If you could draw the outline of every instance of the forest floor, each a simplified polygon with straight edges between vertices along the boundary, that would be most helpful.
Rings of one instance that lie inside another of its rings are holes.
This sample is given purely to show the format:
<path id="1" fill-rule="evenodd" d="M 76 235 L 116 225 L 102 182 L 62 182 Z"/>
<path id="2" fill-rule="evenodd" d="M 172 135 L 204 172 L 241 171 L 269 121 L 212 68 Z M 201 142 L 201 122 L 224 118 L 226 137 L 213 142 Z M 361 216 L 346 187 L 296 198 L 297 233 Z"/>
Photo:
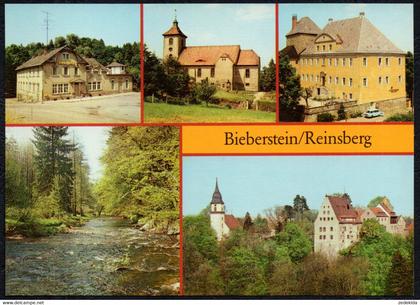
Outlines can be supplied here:
<path id="1" fill-rule="evenodd" d="M 145 122 L 150 123 L 162 123 L 199 122 L 197 123 L 208 122 L 269 122 L 274 123 L 275 121 L 276 113 L 251 110 L 245 110 L 221 108 L 213 105 L 206 106 L 204 105 L 186 105 L 184 106 L 160 103 L 144 103 Z"/>
<path id="2" fill-rule="evenodd" d="M 136 92 L 127 93 L 97 97 L 91 97 L 78 99 L 58 101 L 51 101 L 39 103 L 27 103 L 19 102 L 15 99 L 6 99 L 6 124 L 30 124 L 73 123 L 140 123 L 140 93 Z"/>

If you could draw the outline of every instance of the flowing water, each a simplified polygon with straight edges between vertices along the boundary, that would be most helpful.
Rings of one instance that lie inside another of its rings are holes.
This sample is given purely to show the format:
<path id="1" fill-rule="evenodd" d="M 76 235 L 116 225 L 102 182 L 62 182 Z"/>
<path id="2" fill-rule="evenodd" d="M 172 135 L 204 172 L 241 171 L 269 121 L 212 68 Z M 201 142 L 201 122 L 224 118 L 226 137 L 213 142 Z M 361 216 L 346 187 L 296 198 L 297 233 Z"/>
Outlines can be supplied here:
<path id="1" fill-rule="evenodd" d="M 116 296 L 133 295 L 144 295 L 177 294 L 177 288 L 179 280 L 179 250 L 176 246 L 177 241 L 165 235 L 146 233 L 130 226 L 127 221 L 117 218 L 98 218 L 90 220 L 87 224 L 68 233 L 43 238 L 16 240 L 7 240 L 6 245 L 6 296 L 19 295 L 112 295 Z"/>

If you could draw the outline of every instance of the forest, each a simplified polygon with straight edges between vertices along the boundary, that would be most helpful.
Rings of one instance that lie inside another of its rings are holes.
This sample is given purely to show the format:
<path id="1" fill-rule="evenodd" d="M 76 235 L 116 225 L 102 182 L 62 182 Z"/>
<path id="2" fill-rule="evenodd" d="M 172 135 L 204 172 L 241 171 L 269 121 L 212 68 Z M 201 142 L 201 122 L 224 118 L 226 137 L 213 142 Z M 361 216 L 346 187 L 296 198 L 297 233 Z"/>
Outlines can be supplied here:
<path id="1" fill-rule="evenodd" d="M 413 232 L 407 237 L 389 234 L 376 220 L 367 220 L 363 223 L 358 242 L 340 252 L 336 258 L 328 258 L 321 254 L 313 252 L 313 222 L 318 212 L 308 209 L 303 196 L 296 196 L 293 206 L 279 206 L 266 211 L 265 217 L 259 215 L 252 220 L 248 213 L 241 220 L 243 227 L 232 231 L 229 236 L 217 243 L 216 235 L 210 225 L 209 208 L 204 209 L 199 215 L 183 217 L 183 249 L 184 289 L 186 295 L 241 295 L 318 296 L 322 295 L 337 296 L 347 295 L 352 296 L 369 295 L 373 296 L 394 295 L 413 295 L 413 253 L 414 245 Z M 269 228 L 268 224 L 274 217 L 276 221 L 274 237 L 267 235 Z"/>
<path id="2" fill-rule="evenodd" d="M 16 93 L 16 68 L 31 58 L 43 53 L 44 50 L 50 51 L 56 48 L 66 45 L 74 49 L 79 54 L 85 57 L 92 57 L 105 66 L 109 64 L 114 60 L 125 65 L 129 74 L 133 77 L 133 86 L 135 90 L 139 90 L 140 84 L 140 46 L 139 42 L 126 43 L 122 46 L 114 46 L 106 45 L 102 39 L 98 39 L 86 37 L 80 37 L 74 34 L 69 34 L 64 37 L 60 36 L 56 37 L 47 44 L 39 42 L 22 45 L 11 44 L 5 48 L 5 97 L 14 97 Z"/>
<path id="3" fill-rule="evenodd" d="M 6 138 L 6 230 L 8 235 L 45 236 L 66 231 L 73 226 L 80 226 L 91 218 L 101 216 L 119 216 L 129 219 L 132 224 L 142 225 L 143 229 L 177 233 L 179 229 L 178 214 L 179 190 L 179 158 L 178 153 L 179 137 L 177 128 L 167 127 L 115 127 L 110 129 L 105 150 L 101 158 L 104 172 L 99 180 L 93 182 L 89 175 L 89 165 L 84 154 L 84 148 L 67 127 L 33 127 L 33 139 L 25 143 L 18 142 L 12 137 Z"/>

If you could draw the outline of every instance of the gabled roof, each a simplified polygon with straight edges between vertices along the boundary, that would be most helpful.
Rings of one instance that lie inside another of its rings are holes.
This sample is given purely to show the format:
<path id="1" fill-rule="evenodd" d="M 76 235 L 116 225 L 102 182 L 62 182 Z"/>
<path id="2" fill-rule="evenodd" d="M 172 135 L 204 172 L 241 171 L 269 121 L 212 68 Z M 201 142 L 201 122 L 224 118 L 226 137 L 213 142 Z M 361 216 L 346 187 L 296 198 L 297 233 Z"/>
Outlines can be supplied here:
<path id="1" fill-rule="evenodd" d="M 225 223 L 231 231 L 232 230 L 241 227 L 241 224 L 238 219 L 237 219 L 232 215 L 225 214 Z"/>
<path id="2" fill-rule="evenodd" d="M 123 67 L 126 66 L 122 64 L 115 61 L 114 61 L 110 64 L 106 66 L 109 67 Z"/>
<path id="3" fill-rule="evenodd" d="M 297 51 L 295 47 L 296 46 L 290 45 L 288 46 L 287 46 L 280 51 L 280 56 L 285 55 L 287 55 L 289 59 L 294 59 L 298 58 L 299 53 Z"/>
<path id="4" fill-rule="evenodd" d="M 252 65 L 252 66 L 261 64 L 260 63 L 260 57 L 252 50 L 241 50 L 239 55 L 239 59 L 238 60 L 237 65 Z"/>
<path id="5" fill-rule="evenodd" d="M 184 37 L 184 38 L 188 38 L 187 37 L 181 30 L 178 25 L 178 23 L 176 19 L 175 19 L 173 23 L 171 28 L 161 35 L 165 36 L 180 35 Z"/>
<path id="6" fill-rule="evenodd" d="M 94 68 L 98 68 L 105 69 L 105 67 L 94 58 L 90 58 L 84 57 L 83 58 L 89 65 L 90 66 Z"/>
<path id="7" fill-rule="evenodd" d="M 21 65 L 16 68 L 16 70 L 19 70 L 32 67 L 39 66 L 43 64 L 57 54 L 62 51 L 66 49 L 71 52 L 75 53 L 77 55 L 71 48 L 65 45 L 59 48 L 57 48 L 49 52 L 33 57 Z M 77 56 L 83 60 L 84 60 L 81 56 Z"/>
<path id="8" fill-rule="evenodd" d="M 321 29 L 308 17 L 304 17 L 297 21 L 295 28 L 293 28 L 285 35 L 288 36 L 296 34 L 307 34 L 316 35 L 320 33 Z"/>
<path id="9" fill-rule="evenodd" d="M 352 208 L 351 202 L 348 197 L 344 196 L 330 196 L 326 195 L 327 198 L 330 203 L 337 218 L 340 223 L 361 223 L 360 216 L 356 209 Z"/>
<path id="10" fill-rule="evenodd" d="M 382 207 L 389 216 L 395 216 L 396 214 L 391 208 L 389 199 L 386 197 L 384 197 L 384 198 L 380 204 L 378 205 Z"/>
<path id="11" fill-rule="evenodd" d="M 194 65 L 215 65 L 217 61 L 222 55 L 231 59 L 235 65 L 238 61 L 240 50 L 240 45 L 226 45 L 224 46 L 196 46 L 188 47 L 184 48 L 180 55 L 178 59 L 181 65 L 193 66 Z"/>
<path id="12" fill-rule="evenodd" d="M 326 33 L 342 45 L 338 50 L 334 51 L 336 53 L 374 53 L 397 54 L 405 54 L 402 50 L 398 48 L 383 34 L 364 16 L 360 16 L 358 17 L 334 21 L 329 22 L 322 30 L 319 34 L 318 37 Z M 316 44 L 312 44 L 301 54 L 311 54 L 316 53 Z"/>
<path id="13" fill-rule="evenodd" d="M 385 212 L 384 210 L 379 207 L 374 207 L 369 209 L 371 209 L 371 211 L 376 215 L 374 216 L 381 217 L 388 217 L 388 216 Z"/>
<path id="14" fill-rule="evenodd" d="M 221 193 L 220 192 L 218 186 L 218 182 L 216 178 L 216 183 L 214 192 L 212 198 L 211 204 L 224 204 Z"/>

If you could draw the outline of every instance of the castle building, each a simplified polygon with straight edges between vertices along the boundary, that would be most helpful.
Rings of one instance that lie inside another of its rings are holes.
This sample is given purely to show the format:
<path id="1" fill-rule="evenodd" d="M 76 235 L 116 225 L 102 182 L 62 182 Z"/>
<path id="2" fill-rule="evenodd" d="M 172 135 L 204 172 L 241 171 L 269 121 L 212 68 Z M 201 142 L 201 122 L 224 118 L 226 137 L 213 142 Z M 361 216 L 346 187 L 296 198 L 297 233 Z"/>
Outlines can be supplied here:
<path id="1" fill-rule="evenodd" d="M 196 82 L 200 82 L 205 80 L 223 90 L 236 90 L 259 91 L 260 57 L 252 50 L 242 50 L 239 45 L 190 46 L 187 46 L 187 36 L 180 30 L 177 19 L 175 19 L 170 29 L 163 34 L 163 59 L 172 58 L 177 59 L 182 66 L 186 69 L 190 77 Z"/>
<path id="2" fill-rule="evenodd" d="M 401 105 L 405 105 L 406 101 L 405 78 L 405 53 L 396 46 L 365 17 L 363 12 L 358 17 L 334 21 L 330 18 L 327 25 L 321 30 L 309 17 L 304 17 L 298 20 L 296 15 L 292 17 L 292 26 L 286 37 L 286 47 L 282 50 L 282 54 L 286 54 L 299 76 L 302 87 L 312 89 L 312 96 L 322 99 L 333 99 L 345 101 L 354 101 L 359 104 L 376 103 L 387 101 Z"/>
<path id="3" fill-rule="evenodd" d="M 216 179 L 215 191 L 214 191 L 210 205 L 210 218 L 211 226 L 216 233 L 217 238 L 220 242 L 224 236 L 228 236 L 231 230 L 241 227 L 240 222 L 232 215 L 225 214 L 225 205 L 218 187 L 218 183 Z"/>
<path id="4" fill-rule="evenodd" d="M 67 46 L 60 47 L 32 58 L 16 68 L 17 74 L 17 99 L 20 101 L 30 101 L 35 102 L 39 101 L 52 100 L 68 99 L 76 97 L 93 96 L 133 91 L 132 76 L 126 72 L 123 64 L 113 62 L 106 67 L 102 65 L 94 58 L 86 58 L 80 55 L 71 48 Z"/>
<path id="5" fill-rule="evenodd" d="M 391 208 L 387 198 L 376 207 L 363 209 L 356 209 L 352 206 L 351 201 L 348 195 L 344 194 L 343 196 L 334 196 L 326 195 L 320 209 L 314 224 L 314 252 L 321 252 L 329 256 L 336 256 L 340 250 L 348 247 L 352 244 L 358 241 L 359 237 L 360 229 L 364 220 L 369 219 L 375 219 L 385 227 L 386 231 L 395 234 L 406 235 L 406 224 L 404 220 L 401 216 L 397 216 Z"/>

